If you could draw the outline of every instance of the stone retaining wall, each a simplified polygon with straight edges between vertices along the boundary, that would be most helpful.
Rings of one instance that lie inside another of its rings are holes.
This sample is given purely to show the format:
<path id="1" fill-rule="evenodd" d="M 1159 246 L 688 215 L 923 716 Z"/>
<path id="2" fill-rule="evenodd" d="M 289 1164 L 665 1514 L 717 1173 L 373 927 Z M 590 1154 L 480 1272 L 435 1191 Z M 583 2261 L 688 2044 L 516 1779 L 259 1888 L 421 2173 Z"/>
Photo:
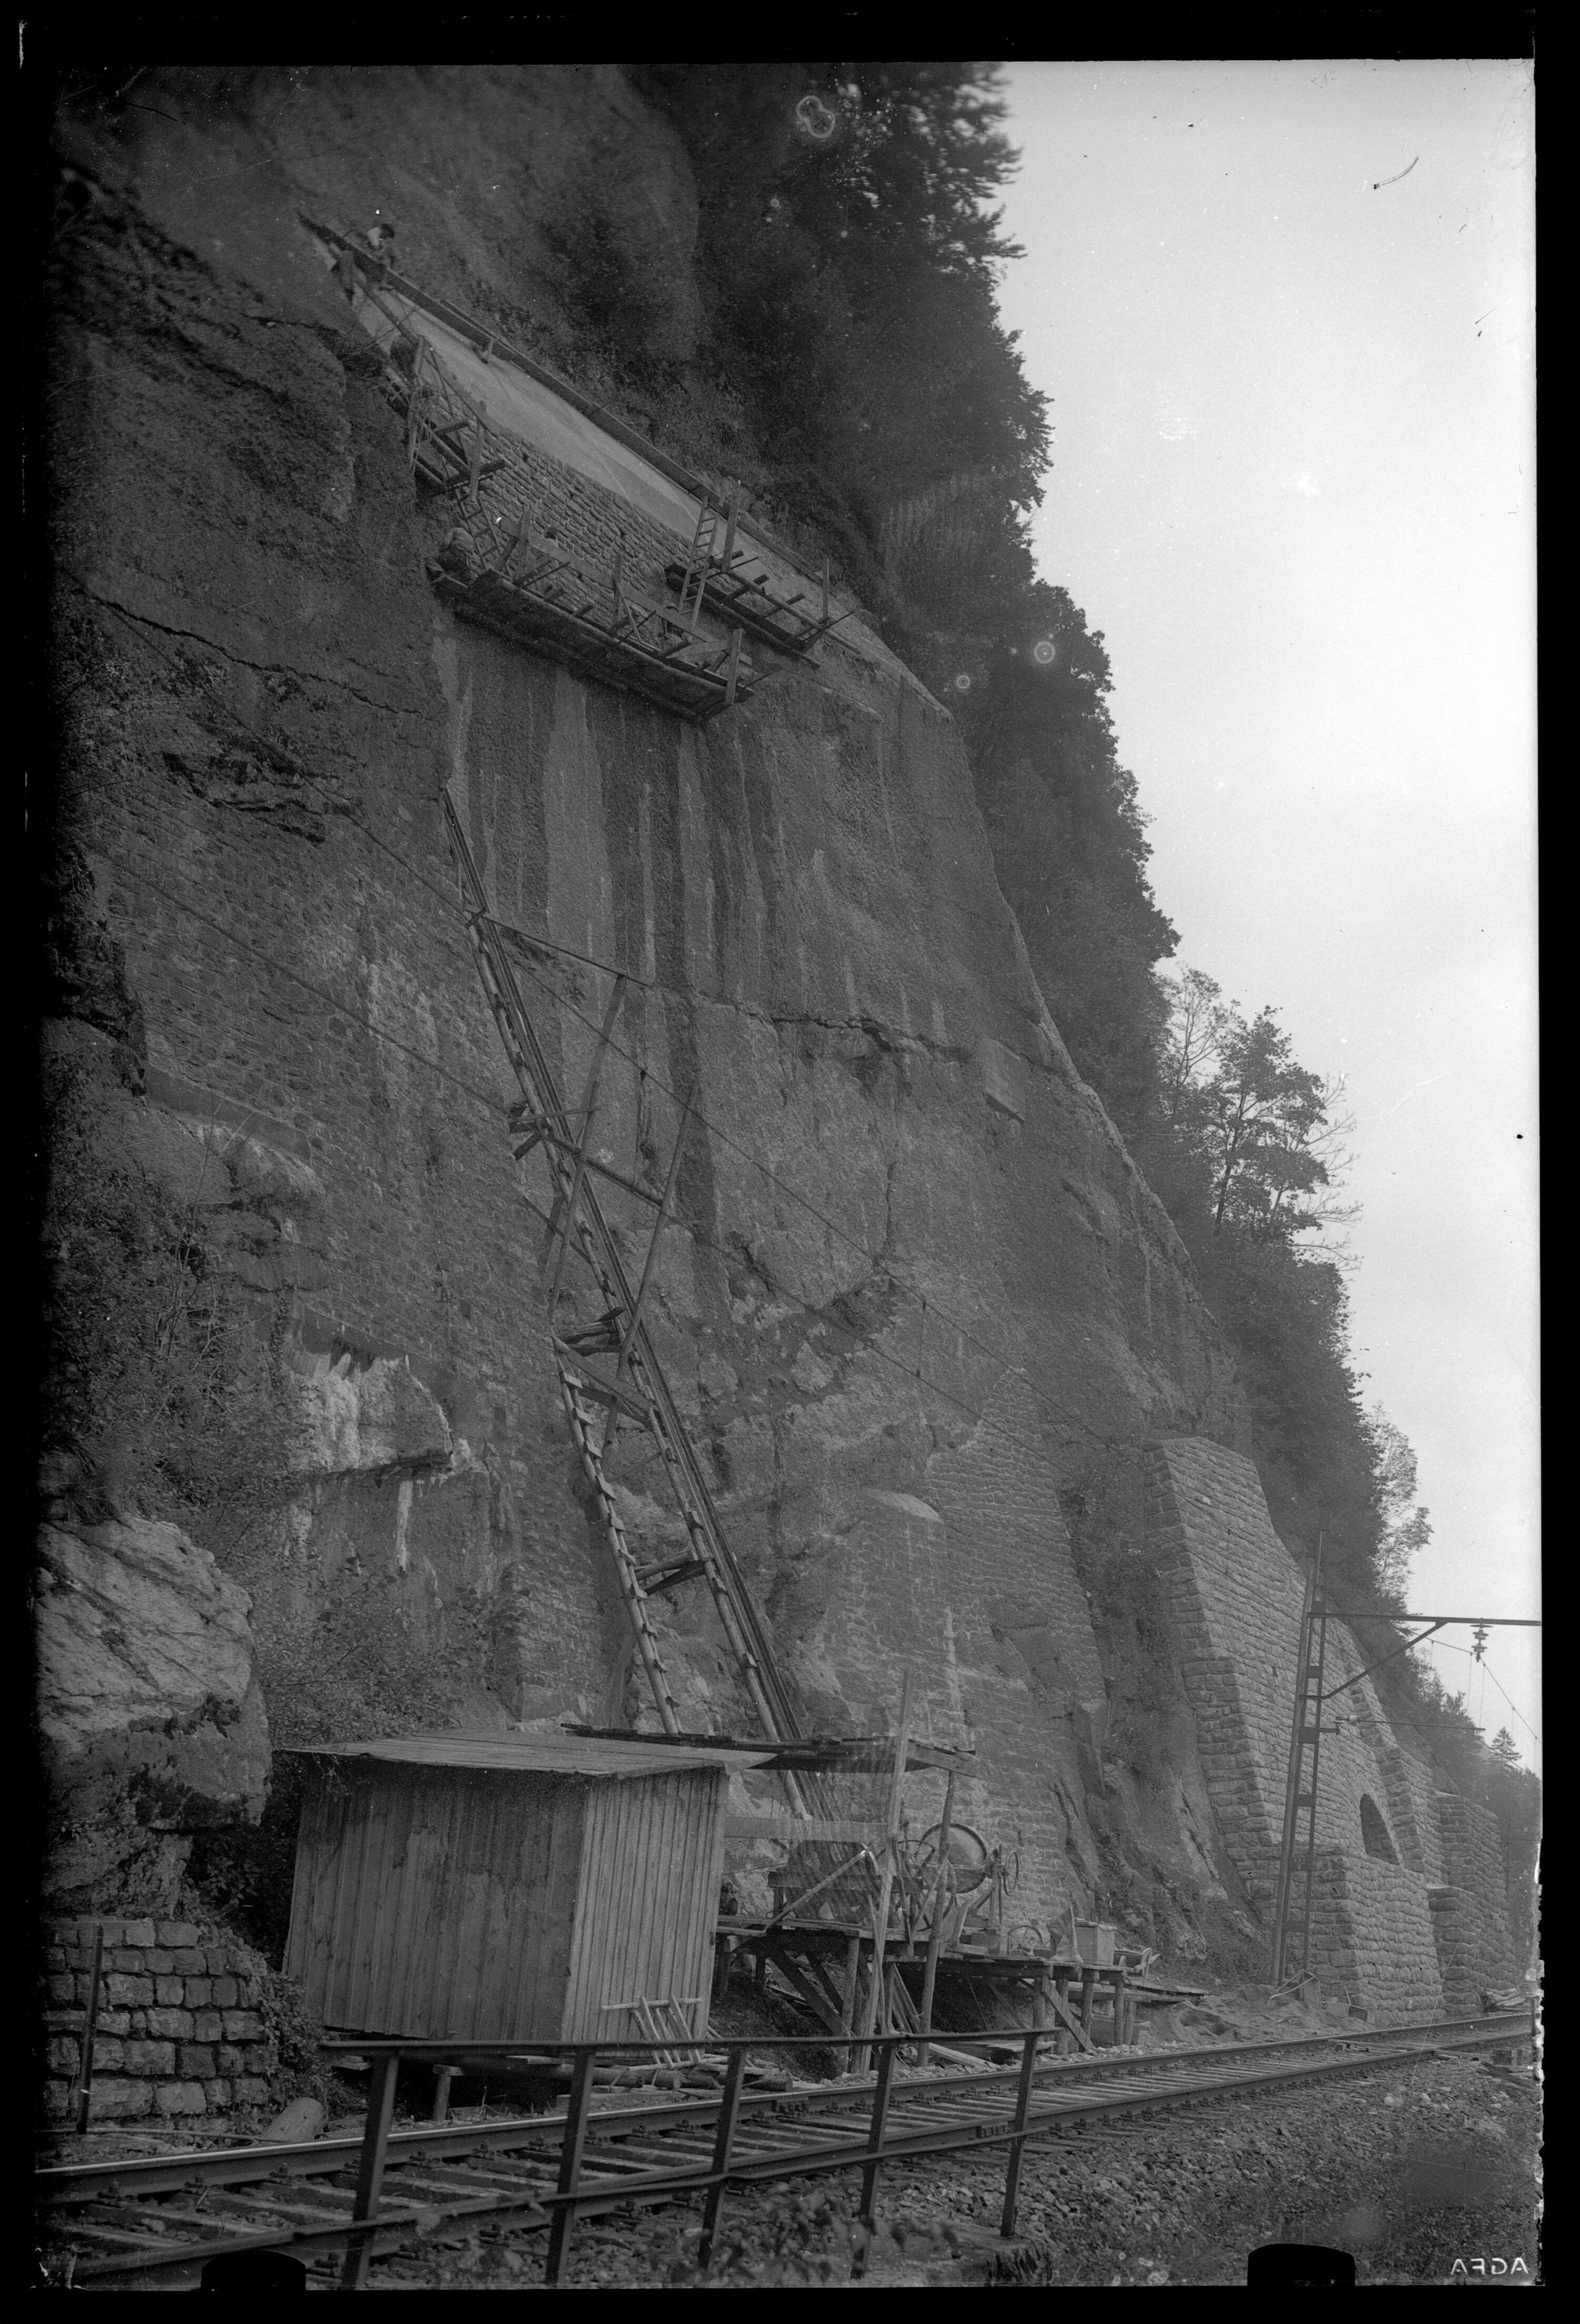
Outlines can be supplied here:
<path id="1" fill-rule="evenodd" d="M 1408 1822 L 1412 1828 L 1421 1855 L 1418 1868 L 1430 1883 L 1446 1878 L 1436 1777 L 1430 1765 L 1400 1746 L 1384 1754 L 1391 1790 L 1402 1791 L 1410 1803 Z"/>
<path id="2" fill-rule="evenodd" d="M 1432 1925 L 1444 1987 L 1454 2010 L 1474 2010 L 1482 1989 L 1517 1983 L 1514 1948 L 1506 1905 L 1504 1868 L 1496 1821 L 1491 1811 L 1455 1794 L 1439 1793 L 1437 1801 L 1442 1840 L 1445 1883 L 1431 1891 Z"/>
<path id="3" fill-rule="evenodd" d="M 1365 2006 L 1373 2023 L 1403 2023 L 1441 2015 L 1446 1996 L 1438 1969 L 1429 1892 L 1421 1878 L 1407 1868 L 1335 1848 L 1318 1848 L 1314 1884 L 1311 1969 L 1327 1990 L 1342 1986 L 1353 2000 Z"/>
<path id="4" fill-rule="evenodd" d="M 45 1953 L 47 2054 L 43 2107 L 48 2119 L 65 2119 L 79 2064 L 97 1932 L 104 1929 L 104 1955 L 92 2065 L 91 2120 L 197 2116 L 268 2104 L 278 2052 L 263 2012 L 264 1977 L 257 1957 L 233 1940 L 217 1941 L 193 1923 L 144 1919 L 60 1923 L 49 1930 Z"/>
<path id="5" fill-rule="evenodd" d="M 1226 1844 L 1252 1895 L 1270 1902 L 1276 1881 L 1306 1573 L 1273 1530 L 1256 1470 L 1250 1460 L 1205 1439 L 1169 1439 L 1152 1449 L 1149 1463 L 1149 1532 L 1161 1572 L 1170 1585 L 1186 1684 L 1201 1729 Z M 1361 1801 L 1372 1800 L 1398 1860 L 1421 1872 L 1425 1852 L 1413 1823 L 1413 1794 L 1396 1761 L 1396 1744 L 1380 1703 L 1363 1671 L 1364 1659 L 1346 1627 L 1329 1618 L 1325 1686 L 1340 1692 L 1323 1737 L 1317 1812 L 1318 1844 L 1363 1853 Z"/>
<path id="6" fill-rule="evenodd" d="M 1511 1955 L 1495 1824 L 1484 1810 L 1435 1790 L 1431 1770 L 1402 1748 L 1363 1670 L 1367 1658 L 1345 1625 L 1329 1618 L 1324 1681 L 1326 1694 L 1317 1799 L 1312 1971 L 1384 2021 L 1440 2011 L 1447 1990 L 1454 2006 L 1474 2006 L 1474 1987 L 1501 1981 Z M 1196 1438 L 1168 1440 L 1152 1448 L 1149 1466 L 1148 1535 L 1172 1596 L 1185 1687 L 1195 1713 L 1208 1790 L 1225 1849 L 1270 1928 L 1280 1842 L 1305 1572 L 1273 1530 L 1254 1465 L 1219 1444 Z"/>

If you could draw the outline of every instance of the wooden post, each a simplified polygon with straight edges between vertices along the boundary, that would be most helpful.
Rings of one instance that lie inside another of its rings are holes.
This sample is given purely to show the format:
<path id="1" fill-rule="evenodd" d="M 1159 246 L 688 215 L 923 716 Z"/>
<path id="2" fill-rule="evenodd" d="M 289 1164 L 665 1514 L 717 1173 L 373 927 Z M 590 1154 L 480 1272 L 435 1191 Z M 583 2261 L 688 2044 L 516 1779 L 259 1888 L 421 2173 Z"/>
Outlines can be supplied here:
<path id="1" fill-rule="evenodd" d="M 728 502 L 728 514 L 723 563 L 724 571 L 727 574 L 734 560 L 740 486 L 738 478 L 731 485 Z"/>
<path id="2" fill-rule="evenodd" d="M 859 1931 L 852 1931 L 846 1941 L 844 1995 L 841 2015 L 841 2032 L 848 2036 L 855 2023 L 860 1968 L 860 1952 L 861 1940 Z M 847 2074 L 852 2069 L 853 2054 L 848 2047 L 842 2052 L 841 2071 Z"/>
<path id="3" fill-rule="evenodd" d="M 886 2042 L 880 2053 L 868 2144 L 868 2157 L 864 2169 L 858 2218 L 867 2230 L 867 2245 L 856 2254 L 852 2268 L 853 2279 L 864 2275 L 867 2255 L 875 2231 L 874 2208 L 881 2167 L 882 2145 L 889 2107 L 890 2091 L 898 2043 L 892 2041 Z"/>
<path id="4" fill-rule="evenodd" d="M 1010 2148 L 1000 2233 L 1005 2239 L 1013 2235 L 1024 2144 L 1033 2089 L 1038 2050 L 1038 2032 L 1034 2029 L 1025 2036 L 1017 2089 L 1014 2134 Z"/>
<path id="5" fill-rule="evenodd" d="M 744 2046 L 736 2046 L 730 2054 L 716 2126 L 712 2169 L 718 2176 L 707 2193 L 698 2256 L 698 2266 L 705 2272 L 710 2264 L 717 2224 L 725 2190 L 724 2174 L 727 2170 L 731 2145 L 739 2112 L 745 2057 Z"/>
<path id="6" fill-rule="evenodd" d="M 736 691 L 743 631 L 737 626 L 732 631 L 726 675 L 725 708 L 733 706 Z"/>
<path id="7" fill-rule="evenodd" d="M 1069 1984 L 1069 1976 L 1067 1972 L 1061 1978 L 1056 1978 L 1056 1988 L 1051 1997 L 1055 2014 L 1061 2023 L 1058 2042 L 1058 2054 L 1067 2054 L 1072 2035 L 1078 2047 L 1089 2052 L 1093 2046 L 1088 2034 L 1082 2029 L 1079 2018 L 1071 2013 L 1065 1997 Z"/>
<path id="8" fill-rule="evenodd" d="M 450 2085 L 457 2071 L 456 2066 L 441 2064 L 435 2068 L 435 2088 L 430 2120 L 435 2123 L 444 2123 L 448 2117 Z"/>
<path id="9" fill-rule="evenodd" d="M 1116 1967 L 1113 1979 L 1113 2039 L 1115 2046 L 1122 2046 L 1125 2039 L 1124 2028 L 1127 2013 L 1126 1980 L 1124 1969 Z"/>
<path id="10" fill-rule="evenodd" d="M 1088 1966 L 1082 1970 L 1082 1993 L 1080 2020 L 1082 2028 L 1089 2043 L 1097 1974 L 1095 1969 Z"/>
<path id="11" fill-rule="evenodd" d="M 929 2037 L 932 2029 L 932 2014 L 938 1957 L 941 1948 L 945 1911 L 945 1889 L 956 1772 L 951 1768 L 947 1776 L 938 1838 L 938 1864 L 933 1887 L 932 1912 L 928 1941 L 920 2009 L 921 2042 L 917 2062 L 924 2068 L 929 2061 Z"/>
<path id="12" fill-rule="evenodd" d="M 576 2055 L 567 2108 L 558 2173 L 557 2194 L 573 2199 L 577 2190 L 581 2161 L 586 2140 L 594 2057 L 593 2048 L 584 2047 Z M 570 2239 L 575 2204 L 568 2200 L 553 2205 L 544 2278 L 546 2286 L 558 2286 Z"/>
<path id="13" fill-rule="evenodd" d="M 354 2225 L 343 2261 L 340 2289 L 362 2290 L 365 2286 L 383 2173 L 400 2060 L 398 2051 L 377 2054 L 373 2061 L 367 2112 L 352 2217 Z"/>
<path id="14" fill-rule="evenodd" d="M 467 493 L 467 498 L 475 503 L 477 499 L 482 456 L 483 436 L 483 426 L 480 419 L 475 419 L 470 456 Z"/>
<path id="15" fill-rule="evenodd" d="M 883 1988 L 883 1960 L 900 1818 L 900 1808 L 908 1753 L 914 1677 L 909 1665 L 904 1675 L 885 1830 L 885 1849 L 879 1895 L 873 1916 L 874 1946 L 871 1986 L 864 2013 L 863 2036 L 870 2036 Z M 865 2072 L 869 2053 L 864 2045 L 858 2058 L 857 2071 Z"/>
<path id="16" fill-rule="evenodd" d="M 1061 2056 L 1069 2054 L 1072 2045 L 1072 2037 L 1068 2028 L 1068 1991 L 1070 1978 L 1068 1970 L 1055 1969 L 1052 1973 L 1053 1992 L 1057 2012 L 1061 2021 L 1056 2034 L 1057 2053 Z"/>
<path id="17" fill-rule="evenodd" d="M 1040 2033 L 1046 2029 L 1048 2017 L 1047 1980 L 1045 1973 L 1039 1972 L 1032 1979 L 1032 2021 L 1034 2029 Z"/>

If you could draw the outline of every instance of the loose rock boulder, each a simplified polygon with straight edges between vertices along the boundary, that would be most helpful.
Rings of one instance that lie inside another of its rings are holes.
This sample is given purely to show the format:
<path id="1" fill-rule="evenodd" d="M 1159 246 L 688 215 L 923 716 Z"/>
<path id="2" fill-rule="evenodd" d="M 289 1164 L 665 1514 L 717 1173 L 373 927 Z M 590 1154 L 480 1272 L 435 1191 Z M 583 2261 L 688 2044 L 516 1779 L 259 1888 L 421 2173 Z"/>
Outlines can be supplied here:
<path id="1" fill-rule="evenodd" d="M 74 1529 L 50 1526 L 42 1535 L 38 1623 L 39 1714 L 51 1808 L 51 1902 L 71 1910 L 166 1909 L 171 1904 L 194 1830 L 261 1816 L 269 1766 L 267 1722 L 254 1669 L 249 1598 L 177 1526 L 131 1517 Z"/>

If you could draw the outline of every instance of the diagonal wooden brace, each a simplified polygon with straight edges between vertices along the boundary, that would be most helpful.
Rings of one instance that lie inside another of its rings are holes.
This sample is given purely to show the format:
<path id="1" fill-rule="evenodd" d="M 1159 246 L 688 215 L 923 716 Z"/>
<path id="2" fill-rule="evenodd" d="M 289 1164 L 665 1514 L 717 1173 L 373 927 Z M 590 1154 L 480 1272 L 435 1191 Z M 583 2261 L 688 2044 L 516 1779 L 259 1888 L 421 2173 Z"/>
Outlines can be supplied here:
<path id="1" fill-rule="evenodd" d="M 686 1100 L 659 1211 L 634 1302 L 628 1317 L 619 1350 L 614 1378 L 617 1385 L 624 1374 L 641 1323 L 642 1314 L 651 1283 L 661 1236 L 670 1219 L 691 1115 L 695 1092 Z M 612 1406 L 603 1448 L 605 1457 L 613 1448 L 618 1425 L 619 1407 Z"/>
<path id="2" fill-rule="evenodd" d="M 581 1125 L 577 1152 L 568 1191 L 560 1243 L 549 1298 L 549 1314 L 553 1317 L 565 1259 L 576 1228 L 577 1203 L 586 1172 L 587 1150 L 596 1113 L 598 1085 L 614 1024 L 624 993 L 626 980 L 624 974 L 616 974 L 611 997 L 603 1019 L 584 1093 Z"/>

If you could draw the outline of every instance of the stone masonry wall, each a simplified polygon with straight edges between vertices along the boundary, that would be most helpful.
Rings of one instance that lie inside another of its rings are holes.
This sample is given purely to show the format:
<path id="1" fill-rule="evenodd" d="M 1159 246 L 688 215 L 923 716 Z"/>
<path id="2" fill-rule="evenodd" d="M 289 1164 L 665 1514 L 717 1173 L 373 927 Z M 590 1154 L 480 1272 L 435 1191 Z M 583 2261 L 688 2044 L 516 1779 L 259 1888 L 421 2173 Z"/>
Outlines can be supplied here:
<path id="1" fill-rule="evenodd" d="M 1424 2020 L 1443 2014 L 1446 1988 L 1438 1969 L 1432 1893 L 1409 1870 L 1360 1853 L 1319 1847 L 1313 1887 L 1312 1971 L 1327 1989 L 1340 1985 L 1381 2024 Z"/>
<path id="2" fill-rule="evenodd" d="M 1259 1479 L 1248 1459 L 1198 1438 L 1161 1443 L 1150 1452 L 1148 1522 L 1160 1568 L 1171 1586 L 1185 1686 L 1196 1714 L 1209 1794 L 1226 1849 L 1264 1915 L 1276 1894 L 1305 1576 L 1271 1527 Z M 1422 1829 L 1420 1786 L 1406 1764 L 1368 1679 L 1360 1648 L 1344 1624 L 1328 1619 L 1317 1803 L 1313 1942 L 1321 1974 L 1339 1982 L 1379 2015 L 1400 2015 L 1442 2000 L 1427 1895 L 1428 1863 L 1436 1861 L 1435 1816 Z M 1374 1809 L 1393 1859 L 1370 1853 L 1363 1828 L 1362 1802 Z"/>
<path id="3" fill-rule="evenodd" d="M 97 1934 L 102 1927 L 105 1947 L 92 2064 L 91 2121 L 201 2116 L 267 2105 L 279 2055 L 259 2008 L 263 1986 L 256 1956 L 230 1941 L 214 1941 L 194 1923 L 146 1920 L 60 1923 L 50 1927 L 45 1954 L 47 2067 L 43 2100 L 47 2119 L 66 2120 L 79 2065 Z"/>
<path id="4" fill-rule="evenodd" d="M 1391 1793 L 1402 1793 L 1409 1803 L 1409 1827 L 1413 1830 L 1420 1855 L 1419 1868 L 1430 1884 L 1446 1879 L 1437 1780 L 1430 1766 L 1400 1745 L 1385 1755 Z"/>
<path id="5" fill-rule="evenodd" d="M 1438 1794 L 1437 1803 L 1442 1835 L 1446 1884 L 1432 1892 L 1433 1923 L 1444 1987 L 1455 2010 L 1474 2010 L 1481 1990 L 1511 1985 L 1519 1976 L 1507 1909 L 1502 1853 L 1495 1818 L 1490 1810 L 1454 1794 Z"/>
<path id="6" fill-rule="evenodd" d="M 1255 1841 L 1242 1844 L 1247 1881 L 1270 1894 L 1274 1884 L 1287 1774 L 1305 1574 L 1273 1530 L 1252 1462 L 1221 1445 L 1197 1439 L 1160 1443 L 1150 1455 L 1150 1521 L 1174 1590 L 1177 1614 L 1190 1647 L 1185 1674 L 1210 1713 L 1222 1708 L 1235 1737 L 1235 1764 Z M 1364 1853 L 1359 1803 L 1369 1796 L 1385 1823 L 1398 1859 L 1409 1865 L 1411 1852 L 1393 1825 L 1413 1814 L 1410 1792 L 1384 1763 L 1397 1746 L 1369 1679 L 1351 1683 L 1364 1667 L 1363 1653 L 1344 1624 L 1329 1618 L 1324 1685 L 1333 1699 L 1321 1743 L 1317 1843 Z M 1234 1670 L 1233 1697 L 1228 1700 L 1220 1670 L 1225 1663 Z"/>

